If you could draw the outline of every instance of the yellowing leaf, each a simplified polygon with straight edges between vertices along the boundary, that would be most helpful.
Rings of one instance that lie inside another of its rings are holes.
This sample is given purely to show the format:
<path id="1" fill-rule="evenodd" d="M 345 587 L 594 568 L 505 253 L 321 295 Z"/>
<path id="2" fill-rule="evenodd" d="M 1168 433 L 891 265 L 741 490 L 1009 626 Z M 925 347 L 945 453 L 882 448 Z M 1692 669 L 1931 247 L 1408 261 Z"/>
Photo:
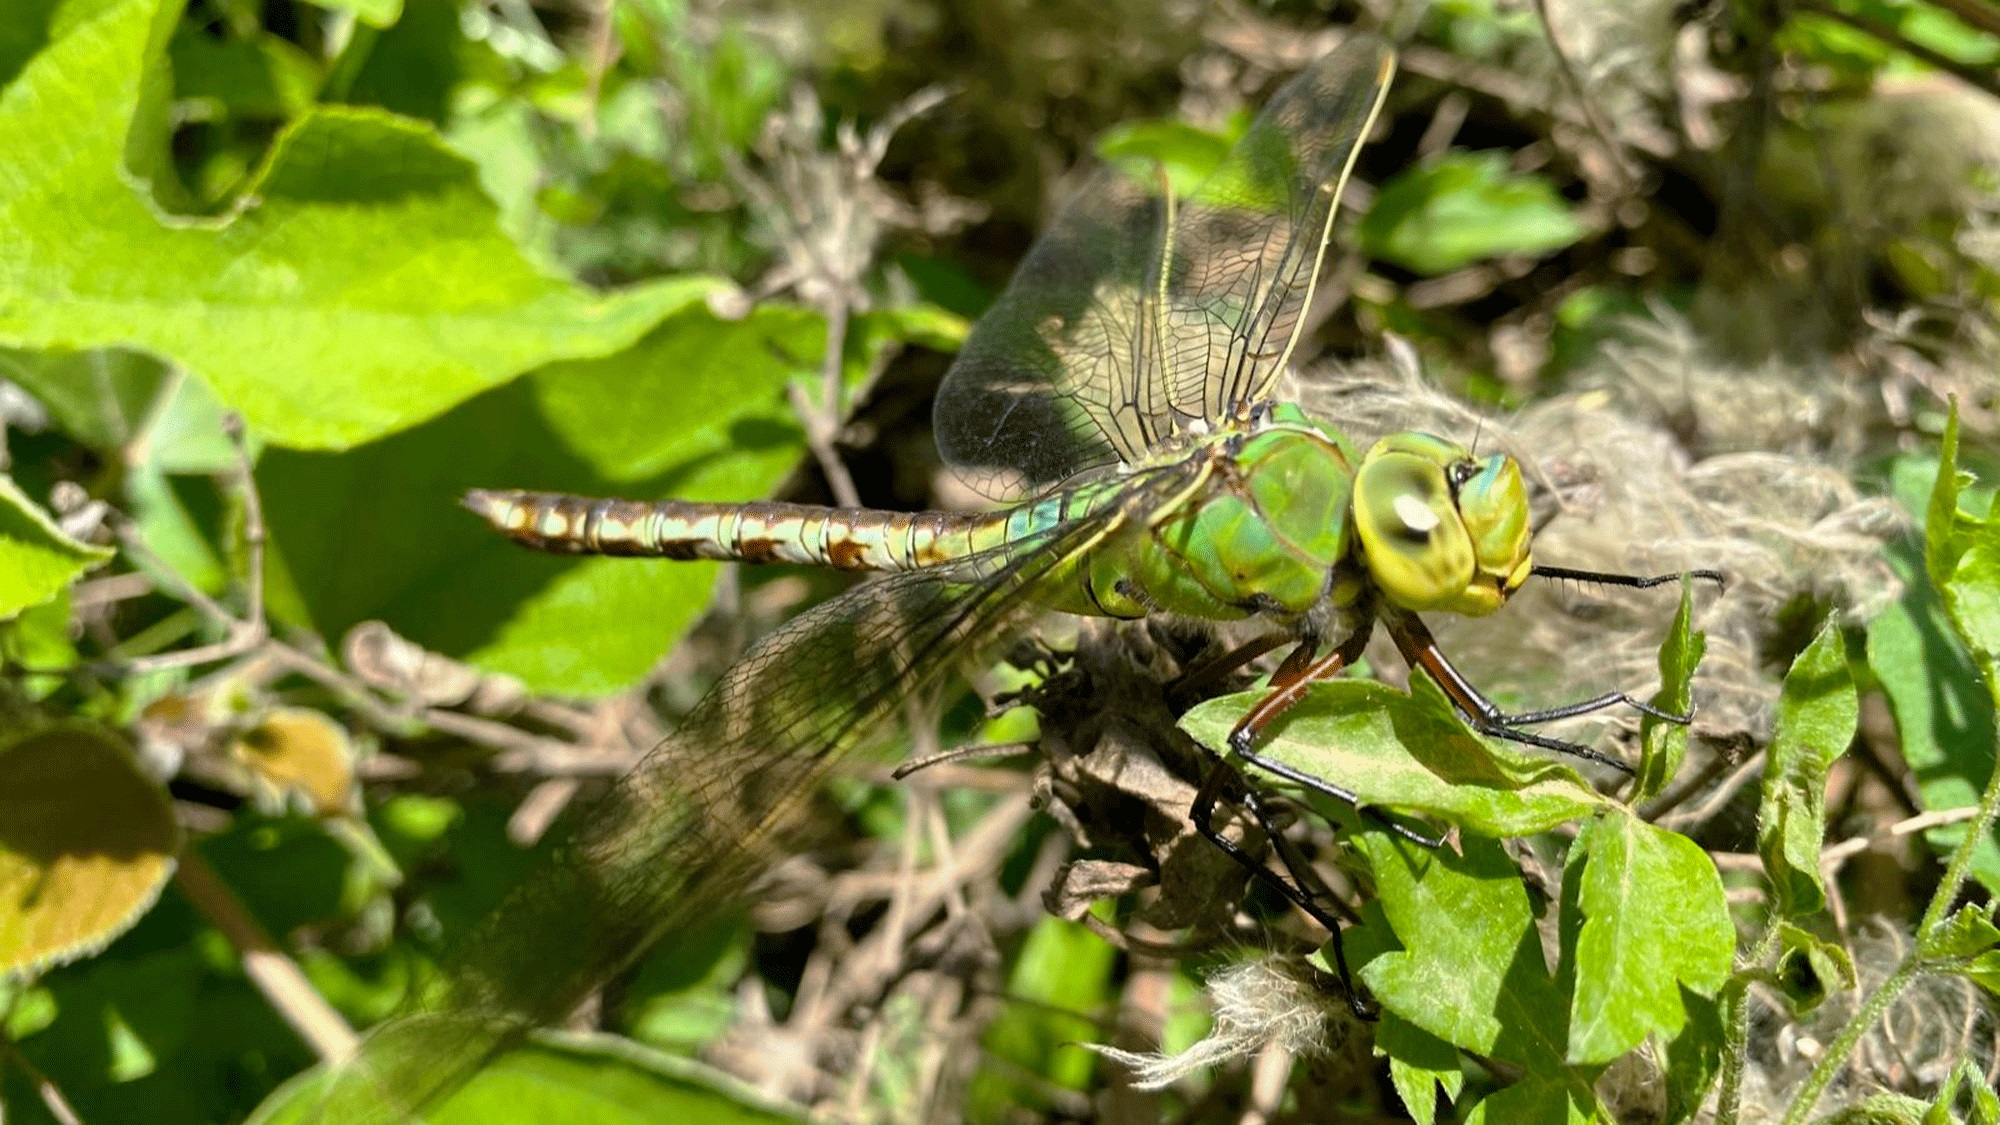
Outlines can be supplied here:
<path id="1" fill-rule="evenodd" d="M 355 804 L 353 757 L 346 730 L 326 714 L 307 708 L 281 708 L 266 716 L 262 722 L 238 738 L 232 748 L 235 757 L 263 781 L 278 790 L 302 793 L 320 815 L 337 815 L 352 811 Z"/>
<path id="2" fill-rule="evenodd" d="M 48 728 L 18 738 L 0 748 L 0 973 L 37 970 L 89 955 L 129 928 L 150 906 L 173 869 L 181 837 L 164 791 L 138 770 L 123 746 L 105 731 L 82 725 Z"/>

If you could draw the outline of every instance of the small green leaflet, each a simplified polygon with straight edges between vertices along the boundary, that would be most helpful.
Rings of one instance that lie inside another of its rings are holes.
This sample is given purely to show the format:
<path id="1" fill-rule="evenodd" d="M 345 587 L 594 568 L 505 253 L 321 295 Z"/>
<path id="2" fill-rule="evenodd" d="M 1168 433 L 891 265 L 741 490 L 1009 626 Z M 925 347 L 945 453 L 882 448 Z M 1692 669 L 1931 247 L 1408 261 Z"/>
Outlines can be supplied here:
<path id="1" fill-rule="evenodd" d="M 1692 631 L 1692 581 L 1683 576 L 1679 608 L 1659 653 L 1661 687 L 1650 704 L 1670 714 L 1687 714 L 1692 706 L 1692 679 L 1705 651 L 1706 633 Z M 1631 804 L 1657 796 L 1676 775 L 1687 751 L 1688 727 L 1646 715 L 1641 718 L 1641 757 Z"/>
<path id="2" fill-rule="evenodd" d="M 1651 1032 L 1672 1040 L 1686 1020 L 1682 988 L 1712 998 L 1728 977 L 1735 952 L 1735 935 L 1720 875 L 1706 853 L 1689 838 L 1654 826 L 1622 810 L 1613 810 L 1597 818 L 1574 843 L 1565 881 L 1565 900 L 1573 898 L 1583 921 L 1575 942 L 1575 982 L 1569 1021 L 1568 1062 L 1584 1065 L 1608 1063 L 1637 1046 Z"/>
<path id="3" fill-rule="evenodd" d="M 1779 703 L 1776 729 L 1765 760 L 1758 834 L 1759 847 L 1780 914 L 1792 918 L 1816 913 L 1825 907 L 1825 893 L 1820 873 L 1820 854 L 1825 832 L 1824 794 L 1828 769 L 1850 744 L 1858 719 L 1858 700 L 1838 622 L 1830 619 L 1813 643 L 1794 662 L 1785 679 Z"/>
<path id="4" fill-rule="evenodd" d="M 63 533 L 50 516 L 23 493 L 10 476 L 0 472 L 0 621 L 10 618 L 25 609 L 48 601 L 84 572 L 110 559 L 113 551 L 82 543 Z"/>

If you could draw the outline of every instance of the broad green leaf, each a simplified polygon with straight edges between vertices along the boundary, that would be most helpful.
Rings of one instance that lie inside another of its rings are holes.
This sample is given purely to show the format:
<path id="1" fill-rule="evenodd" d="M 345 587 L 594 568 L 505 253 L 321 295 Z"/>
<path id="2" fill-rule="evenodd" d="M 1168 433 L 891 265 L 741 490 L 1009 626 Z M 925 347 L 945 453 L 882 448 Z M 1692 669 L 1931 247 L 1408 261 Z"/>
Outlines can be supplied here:
<path id="1" fill-rule="evenodd" d="M 1994 704 L 1912 549 L 1899 545 L 1888 550 L 1889 559 L 1905 583 L 1903 596 L 1868 624 L 1867 658 L 1894 715 L 1903 754 L 1914 776 L 1924 809 L 1934 812 L 1976 805 L 1993 768 Z M 1989 834 L 1974 853 L 1972 874 L 1992 892 L 2000 892 L 2000 848 Z M 1925 837 L 1936 854 L 1948 855 L 1969 829 L 1961 824 L 1926 831 Z"/>
<path id="2" fill-rule="evenodd" d="M 1346 681 L 1318 684 L 1270 728 L 1257 753 L 1355 792 L 1365 804 L 1446 818 L 1472 832 L 1493 836 L 1528 836 L 1585 815 L 1603 806 L 1606 800 L 1564 765 L 1487 745 L 1465 728 L 1427 679 L 1417 677 L 1414 697 L 1370 681 Z M 1261 694 L 1252 692 L 1206 701 L 1183 716 L 1179 725 L 1200 742 L 1226 754 L 1228 732 Z"/>
<path id="3" fill-rule="evenodd" d="M 1820 872 L 1820 853 L 1825 832 L 1825 787 L 1828 770 L 1851 743 L 1858 719 L 1858 698 L 1849 668 L 1844 640 L 1837 621 L 1829 620 L 1813 643 L 1794 662 L 1785 679 L 1779 702 L 1776 727 L 1765 762 L 1758 832 L 1759 848 L 1780 915 L 1798 917 L 1818 912 L 1826 903 Z"/>
<path id="4" fill-rule="evenodd" d="M 1486 1097 L 1472 1108 L 1466 1119 L 1467 1125 L 1509 1125 L 1532 1122 L 1542 1125 L 1594 1125 L 1607 1119 L 1587 1083 L 1561 1081 L 1533 1075 Z"/>
<path id="5" fill-rule="evenodd" d="M 164 216 L 135 182 L 148 176 L 169 197 L 148 76 L 159 64 L 165 37 L 154 33 L 177 10 L 158 0 L 66 0 L 51 23 L 59 31 L 0 94 L 0 135 L 10 138 L 9 158 L 0 174 L 0 210 L 9 216 L 9 237 L 0 243 L 0 344 L 36 348 L 136 347 L 184 364 L 271 441 L 301 448 L 343 448 L 415 424 L 531 367 L 560 358 L 607 355 L 628 345 L 663 317 L 715 288 L 708 278 L 669 279 L 602 297 L 534 268 L 505 236 L 470 164 L 446 148 L 428 127 L 374 110 L 323 106 L 297 119 L 280 135 L 239 211 L 213 221 Z"/>
<path id="6" fill-rule="evenodd" d="M 111 558 L 112 551 L 80 542 L 63 533 L 53 520 L 15 485 L 12 478 L 0 472 L 0 621 L 9 618 L 29 607 L 49 601 L 85 571 Z"/>
<path id="7" fill-rule="evenodd" d="M 77 665 L 79 655 L 69 633 L 71 622 L 71 605 L 67 590 L 61 590 L 50 600 L 23 610 L 10 620 L 0 621 L 0 671 L 21 673 L 15 681 L 17 689 L 29 700 L 43 699 L 63 685 L 63 673 Z"/>
<path id="8" fill-rule="evenodd" d="M 1650 703 L 1670 714 L 1688 714 L 1692 704 L 1691 688 L 1693 676 L 1705 650 L 1706 633 L 1691 631 L 1692 603 L 1691 580 L 1683 577 L 1679 609 L 1659 652 L 1661 687 Z M 1644 715 L 1641 721 L 1642 754 L 1634 790 L 1629 802 L 1636 804 L 1660 793 L 1676 775 L 1685 756 L 1688 736 L 1687 726 Z"/>
<path id="9" fill-rule="evenodd" d="M 1464 1088 L 1465 1074 L 1456 1048 L 1391 1012 L 1384 1012 L 1375 1030 L 1374 1052 L 1389 1059 L 1391 1080 L 1406 1109 L 1419 1125 L 1435 1125 L 1439 1086 L 1449 1098 L 1456 1100 Z"/>
<path id="10" fill-rule="evenodd" d="M 1782 923 L 1781 928 L 1781 953 L 1771 978 L 1795 1014 L 1802 1015 L 1813 1010 L 1832 992 L 1855 987 L 1857 979 L 1852 961 L 1845 949 L 1790 923 Z"/>
<path id="11" fill-rule="evenodd" d="M 645 674 L 707 606 L 717 567 L 714 563 L 622 558 L 561 559 L 511 544 L 457 505 L 465 489 L 514 487 L 644 499 L 748 500 L 764 497 L 798 461 L 804 442 L 782 390 L 799 365 L 788 358 L 823 336 L 818 318 L 775 305 L 731 323 L 696 307 L 668 319 L 631 350 L 605 360 L 559 364 L 481 396 L 422 426 L 344 454 L 268 451 L 257 468 L 275 553 L 313 628 L 335 637 L 363 620 L 382 619 L 411 640 L 486 669 L 516 675 L 538 690 L 588 695 L 620 690 Z"/>
<path id="12" fill-rule="evenodd" d="M 1542 1074 L 1561 1074 L 1567 1038 L 1567 1003 L 1549 974 L 1521 875 L 1497 841 L 1472 835 L 1463 838 L 1463 852 L 1424 849 L 1377 830 L 1357 834 L 1354 844 L 1367 861 L 1380 897 L 1368 910 L 1370 924 L 1345 931 L 1346 948 L 1359 977 L 1384 1008 L 1441 1040 L 1477 1053 L 1497 1057 Z"/>
<path id="13" fill-rule="evenodd" d="M 1596 818 L 1577 842 L 1586 852 L 1576 900 L 1583 920 L 1575 948 L 1575 986 L 1569 1018 L 1568 1061 L 1584 1065 L 1608 1063 L 1637 1046 L 1649 1033 L 1672 1039 L 1686 1022 L 1681 988 L 1712 997 L 1728 977 L 1735 952 L 1735 934 L 1719 873 L 1702 848 L 1692 840 L 1616 810 Z"/>
<path id="14" fill-rule="evenodd" d="M 707 1125 L 775 1125 L 806 1120 L 802 1112 L 779 1105 L 740 1082 L 697 1062 L 665 1055 L 610 1035 L 541 1034 L 525 1045 L 510 1050 L 480 1070 L 436 1107 L 428 1109 L 423 1120 L 433 1125 L 650 1125 L 660 1122 L 697 1122 Z M 319 1125 L 327 1079 L 323 1071 L 312 1071 L 277 1091 L 250 1117 L 248 1125 Z M 385 1124 L 388 1118 L 368 1118 Z"/>
<path id="15" fill-rule="evenodd" d="M 29 392 L 44 407 L 54 425 L 73 438 L 101 453 L 119 452 L 137 435 L 167 375 L 166 365 L 144 353 L 115 349 L 72 351 L 54 349 L 42 351 L 0 348 L 0 375 Z"/>
<path id="16" fill-rule="evenodd" d="M 1720 1071 L 1725 1036 L 1719 1000 L 1683 990 L 1681 998 L 1687 1017 L 1680 1031 L 1666 1046 L 1667 1068 L 1665 1079 L 1667 1125 L 1681 1125 L 1695 1118 Z"/>
<path id="17" fill-rule="evenodd" d="M 173 870 L 180 843 L 179 830 L 164 790 L 139 772 L 128 751 L 111 735 L 95 727 L 75 725 L 47 728 L 0 744 L 0 975 L 38 970 L 94 953 L 133 924 L 148 909 Z"/>
<path id="18" fill-rule="evenodd" d="M 1481 260 L 1514 254 L 1542 256 L 1582 239 L 1587 229 L 1547 178 L 1509 172 L 1506 152 L 1458 152 L 1401 173 L 1384 184 L 1359 227 L 1363 247 L 1371 256 L 1429 275 L 1444 274 Z"/>
<path id="19" fill-rule="evenodd" d="M 1218 133 L 1173 118 L 1125 123 L 1106 131 L 1095 144 L 1096 155 L 1138 183 L 1152 185 L 1163 170 L 1175 197 L 1183 199 L 1194 193 L 1224 160 L 1249 123 L 1247 114 L 1231 122 L 1230 129 Z"/>

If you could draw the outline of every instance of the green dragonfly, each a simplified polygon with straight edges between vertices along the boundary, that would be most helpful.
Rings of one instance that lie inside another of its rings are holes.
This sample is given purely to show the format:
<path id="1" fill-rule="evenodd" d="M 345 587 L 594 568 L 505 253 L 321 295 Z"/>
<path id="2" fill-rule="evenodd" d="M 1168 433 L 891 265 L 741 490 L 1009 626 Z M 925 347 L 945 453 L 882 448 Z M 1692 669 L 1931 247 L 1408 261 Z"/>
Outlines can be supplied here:
<path id="1" fill-rule="evenodd" d="M 1423 612 L 1490 615 L 1536 574 L 1644 586 L 1671 579 L 1586 574 L 1533 563 L 1527 491 L 1517 462 L 1420 433 L 1393 434 L 1366 449 L 1273 396 L 1303 333 L 1346 183 L 1387 95 L 1396 55 L 1388 44 L 1357 35 L 1281 88 L 1203 187 L 1181 200 L 1161 184 L 1106 168 L 1064 209 L 969 338 L 938 393 L 934 424 L 943 458 L 990 495 L 1030 496 L 991 513 L 895 512 L 769 503 L 643 502 L 514 491 L 472 491 L 465 504 L 516 541 L 544 551 L 815 565 L 885 574 L 817 607 L 759 642 L 717 682 L 669 737 L 594 809 L 557 855 L 455 953 L 439 1017 L 391 1028 L 421 1049 L 375 1051 L 387 1085 L 408 1102 L 447 1088 L 518 1029 L 555 1023 L 652 944 L 740 898 L 759 874 L 795 848 L 805 798 L 850 754 L 890 729 L 912 696 L 935 688 L 966 655 L 1042 611 L 1136 620 L 1151 615 L 1264 622 L 1269 636 L 1237 652 L 1236 662 L 1295 643 L 1230 741 L 1237 760 L 1351 802 L 1338 780 L 1308 777 L 1257 755 L 1258 736 L 1312 685 L 1353 663 L 1379 622 L 1409 661 L 1434 677 L 1478 731 L 1625 769 L 1611 757 L 1522 728 L 1619 704 L 1684 723 L 1620 692 L 1530 714 L 1505 714 L 1452 666 L 1419 619 Z M 1211 825 L 1229 770 L 1219 765 L 1189 812 L 1199 830 L 1337 933 L 1340 924 L 1298 880 L 1278 878 Z"/>

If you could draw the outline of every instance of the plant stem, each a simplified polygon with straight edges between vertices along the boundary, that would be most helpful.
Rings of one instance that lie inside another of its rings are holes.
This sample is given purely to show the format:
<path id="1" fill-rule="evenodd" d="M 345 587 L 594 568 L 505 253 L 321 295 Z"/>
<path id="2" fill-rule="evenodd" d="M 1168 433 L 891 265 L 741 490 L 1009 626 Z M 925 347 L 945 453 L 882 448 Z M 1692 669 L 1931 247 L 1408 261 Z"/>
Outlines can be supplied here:
<path id="1" fill-rule="evenodd" d="M 1749 977 L 1739 974 L 1731 980 L 1724 994 L 1724 1042 L 1716 1125 L 1735 1125 L 1740 1109 L 1742 1079 L 1747 1055 Z M 1780 940 L 1780 920 L 1774 917 L 1767 922 L 1767 929 L 1752 952 L 1745 967 L 1745 971 L 1763 967 L 1776 951 Z"/>
<path id="2" fill-rule="evenodd" d="M 1981 796 L 1978 815 L 1969 823 L 1966 834 L 1953 852 L 1944 877 L 1918 926 L 1912 951 L 1894 973 L 1882 982 L 1815 1066 L 1796 1095 L 1783 1125 L 1801 1125 L 1860 1039 L 1878 1022 L 1886 1008 L 1925 968 L 1921 955 L 1930 936 L 1944 921 L 1966 879 L 1980 842 L 1991 832 L 2000 804 L 2000 768 L 1995 769 Z M 1981 673 L 1990 693 L 2000 700 L 2000 681 L 1991 662 L 1982 661 Z"/>
<path id="3" fill-rule="evenodd" d="M 1846 1025 L 1838 1038 L 1830 1045 L 1796 1094 L 1783 1120 L 1783 1125 L 1800 1125 L 1807 1120 L 1818 1099 L 1842 1068 L 1860 1039 L 1874 1027 L 1888 1007 L 1921 972 L 1921 965 L 1915 950 L 1868 998 Z"/>

